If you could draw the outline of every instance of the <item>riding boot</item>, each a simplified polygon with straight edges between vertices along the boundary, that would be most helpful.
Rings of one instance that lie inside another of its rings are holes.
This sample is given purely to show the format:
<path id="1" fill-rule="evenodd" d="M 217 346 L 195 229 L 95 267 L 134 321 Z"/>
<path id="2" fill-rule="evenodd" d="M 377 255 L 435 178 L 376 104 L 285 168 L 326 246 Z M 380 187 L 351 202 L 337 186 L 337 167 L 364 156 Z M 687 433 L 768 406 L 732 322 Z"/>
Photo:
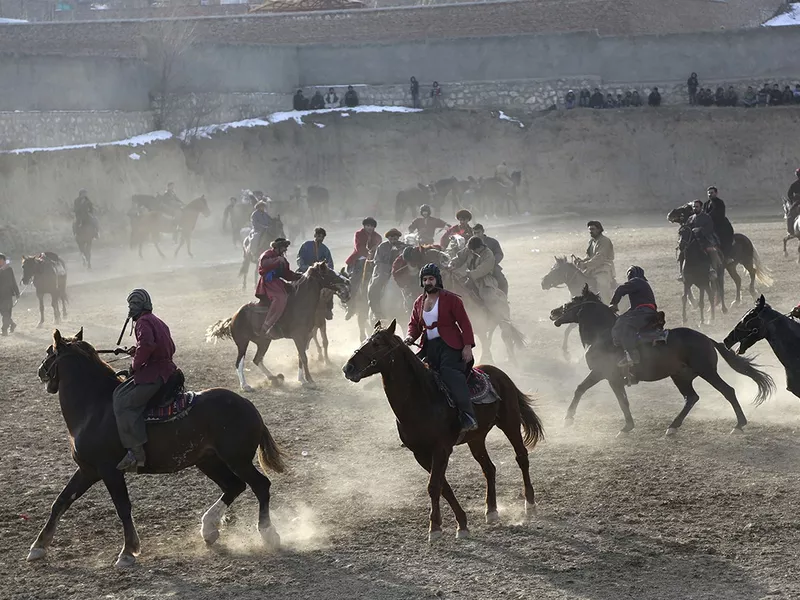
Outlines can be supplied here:
<path id="1" fill-rule="evenodd" d="M 130 472 L 136 472 L 137 468 L 145 467 L 146 455 L 143 446 L 139 446 L 139 447 L 127 450 L 127 452 L 125 456 L 116 467 L 118 470 Z"/>

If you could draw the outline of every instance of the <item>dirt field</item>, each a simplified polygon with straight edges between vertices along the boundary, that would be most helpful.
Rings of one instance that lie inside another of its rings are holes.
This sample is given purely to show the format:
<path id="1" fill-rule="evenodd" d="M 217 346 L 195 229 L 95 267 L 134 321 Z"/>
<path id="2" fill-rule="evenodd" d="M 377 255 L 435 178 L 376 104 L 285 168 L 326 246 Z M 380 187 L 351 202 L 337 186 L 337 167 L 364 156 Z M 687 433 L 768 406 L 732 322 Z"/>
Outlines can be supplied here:
<path id="1" fill-rule="evenodd" d="M 484 478 L 466 448 L 455 449 L 448 476 L 470 519 L 472 539 L 456 541 L 453 515 L 443 503 L 445 538 L 435 546 L 427 545 L 428 505 L 425 474 L 399 442 L 390 410 L 378 381 L 347 383 L 339 369 L 357 345 L 355 323 L 344 321 L 338 305 L 331 333 L 334 369 L 311 364 L 321 388 L 315 392 L 298 387 L 293 344 L 284 340 L 273 345 L 266 362 L 288 376 L 284 389 L 269 388 L 255 368 L 247 376 L 258 389 L 249 395 L 287 456 L 288 473 L 272 477 L 274 521 L 285 545 L 275 556 L 261 550 L 255 529 L 256 502 L 249 490 L 234 503 L 217 545 L 207 549 L 199 534 L 200 515 L 220 496 L 217 487 L 194 469 L 174 476 L 128 476 L 143 552 L 135 569 L 118 573 L 112 565 L 122 541 L 121 528 L 105 488 L 97 484 L 65 515 L 47 559 L 29 565 L 24 558 L 52 503 L 73 469 L 57 398 L 46 393 L 35 374 L 48 343 L 49 329 L 36 330 L 35 298 L 28 293 L 17 306 L 18 333 L 0 340 L 0 540 L 0 598 L 258 598 L 512 598 L 618 600 L 625 598 L 677 600 L 716 598 L 732 600 L 800 597 L 800 522 L 797 517 L 800 402 L 784 390 L 784 375 L 764 342 L 756 347 L 780 392 L 757 410 L 749 402 L 756 386 L 721 365 L 721 375 L 735 386 L 750 423 L 744 435 L 728 436 L 736 420 L 728 403 L 702 381 L 697 387 L 701 399 L 676 437 L 665 440 L 664 431 L 683 405 L 672 383 L 640 384 L 628 391 L 637 427 L 628 437 L 615 437 L 624 420 L 605 382 L 587 393 L 571 430 L 561 424 L 574 387 L 588 372 L 584 362 L 566 363 L 559 350 L 562 333 L 546 319 L 548 310 L 568 300 L 565 290 L 542 291 L 539 282 L 557 253 L 582 253 L 587 243 L 583 219 L 486 226 L 504 244 L 513 315 L 532 341 L 516 369 L 505 364 L 521 389 L 535 393 L 548 438 L 530 454 L 539 514 L 524 520 L 521 478 L 510 446 L 499 432 L 490 433 L 489 451 L 497 467 L 501 525 L 487 526 L 483 519 Z M 205 328 L 249 299 L 236 280 L 236 252 L 224 237 L 210 237 L 198 244 L 197 258 L 144 266 L 115 250 L 97 249 L 95 271 L 88 275 L 70 255 L 70 317 L 62 329 L 71 336 L 83 325 L 86 339 L 99 347 L 112 347 L 125 316 L 125 298 L 131 287 L 146 286 L 153 296 L 157 313 L 169 323 L 179 349 L 176 357 L 192 388 L 236 387 L 233 343 L 205 344 Z M 615 227 L 607 217 L 607 232 L 615 244 L 620 275 L 632 261 L 644 267 L 672 326 L 680 324 L 679 284 L 675 282 L 674 229 L 656 215 L 637 226 Z M 768 301 L 785 312 L 799 300 L 796 263 L 779 253 L 783 223 L 736 220 L 737 230 L 750 236 L 779 282 L 767 294 Z M 341 264 L 353 227 L 348 223 L 330 237 L 335 259 Z M 741 307 L 703 331 L 720 340 L 745 310 Z M 571 346 L 576 361 L 581 349 L 576 336 Z"/>

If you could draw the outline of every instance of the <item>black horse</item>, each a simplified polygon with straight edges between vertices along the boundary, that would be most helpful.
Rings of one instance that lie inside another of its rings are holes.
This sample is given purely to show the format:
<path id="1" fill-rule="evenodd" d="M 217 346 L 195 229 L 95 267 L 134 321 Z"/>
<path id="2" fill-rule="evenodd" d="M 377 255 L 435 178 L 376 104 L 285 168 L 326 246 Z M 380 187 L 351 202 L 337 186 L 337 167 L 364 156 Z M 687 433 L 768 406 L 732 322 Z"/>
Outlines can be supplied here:
<path id="1" fill-rule="evenodd" d="M 750 275 L 750 282 L 748 290 L 751 296 L 755 300 L 757 296 L 755 285 L 756 279 L 763 287 L 770 287 L 773 283 L 770 269 L 762 263 L 760 256 L 750 239 L 745 235 L 737 233 L 733 235 L 733 243 L 729 256 L 724 257 L 727 262 L 725 269 L 734 281 L 736 288 L 736 297 L 732 305 L 739 305 L 741 301 L 741 277 L 737 270 L 737 265 L 742 265 Z M 686 204 L 672 210 L 668 215 L 668 221 L 683 225 L 692 213 L 692 204 Z M 719 284 L 721 295 L 721 300 L 724 301 L 724 282 L 723 277 L 724 273 L 719 273 Z"/>
<path id="2" fill-rule="evenodd" d="M 84 266 L 91 270 L 92 245 L 94 240 L 98 234 L 98 230 L 96 222 L 91 218 L 84 218 L 80 223 L 76 222 L 73 227 L 73 231 L 78 248 L 81 255 Z"/>
<path id="3" fill-rule="evenodd" d="M 257 264 L 261 255 L 270 248 L 271 242 L 278 238 L 285 238 L 284 225 L 279 215 L 271 218 L 270 225 L 266 232 L 259 236 L 252 233 L 242 241 L 243 259 L 239 274 L 242 278 L 242 289 L 246 289 L 247 283 L 247 276 L 250 264 Z M 258 271 L 256 267 L 255 276 L 256 282 L 258 279 Z"/>
<path id="4" fill-rule="evenodd" d="M 785 369 L 787 390 L 800 398 L 800 323 L 774 310 L 765 301 L 765 297 L 761 295 L 753 308 L 746 313 L 724 340 L 725 347 L 731 348 L 738 343 L 738 353 L 742 354 L 760 340 L 767 340 L 774 353 Z"/>
<path id="5" fill-rule="evenodd" d="M 259 412 L 251 402 L 229 390 L 214 388 L 196 394 L 190 410 L 177 420 L 148 424 L 147 466 L 139 471 L 147 473 L 173 473 L 193 465 L 221 487 L 223 494 L 202 517 L 201 535 L 209 545 L 218 539 L 220 523 L 226 509 L 249 485 L 259 500 L 258 529 L 266 546 L 274 548 L 281 543 L 269 516 L 270 480 L 256 469 L 252 462 L 255 454 L 263 470 L 284 471 L 284 465 L 280 453 Z M 132 567 L 140 550 L 140 541 L 131 514 L 131 506 L 124 474 L 115 467 L 125 453 L 118 436 L 111 396 L 121 380 L 110 366 L 101 360 L 96 350 L 83 339 L 82 329 L 74 338 L 64 338 L 57 329 L 37 374 L 50 394 L 58 394 L 62 413 L 69 433 L 72 456 L 78 467 L 52 506 L 49 518 L 33 544 L 28 555 L 29 561 L 43 558 L 54 536 L 58 522 L 70 506 L 98 481 L 102 480 L 110 494 L 124 529 L 124 545 L 115 564 L 119 567 Z"/>
<path id="6" fill-rule="evenodd" d="M 521 185 L 522 171 L 515 171 L 510 174 L 510 179 L 512 183 L 510 187 L 503 184 L 500 180 L 495 177 L 483 179 L 480 185 L 480 194 L 483 198 L 487 213 L 489 213 L 489 207 L 493 206 L 495 215 L 501 214 L 504 210 L 506 215 L 511 216 L 513 207 L 515 214 L 520 214 L 520 207 L 518 201 L 518 189 Z"/>
<path id="7" fill-rule="evenodd" d="M 435 191 L 433 186 L 420 183 L 415 187 L 399 191 L 396 197 L 395 208 L 395 223 L 403 223 L 407 212 L 410 213 L 412 220 L 418 212 L 419 208 L 422 204 L 429 204 L 433 202 L 435 197 Z"/>
<path id="8" fill-rule="evenodd" d="M 674 435 L 699 398 L 691 383 L 699 376 L 720 392 L 732 406 L 737 418 L 737 423 L 734 432 L 741 430 L 748 423 L 733 390 L 717 373 L 718 353 L 737 372 L 754 380 L 759 388 L 754 404 L 763 403 L 774 390 L 774 382 L 769 375 L 754 368 L 753 361 L 735 354 L 725 346 L 694 330 L 686 328 L 677 328 L 669 331 L 665 343 L 641 342 L 641 363 L 636 366 L 633 374 L 639 381 L 656 381 L 670 377 L 685 399 L 684 407 L 668 428 L 667 435 Z M 616 320 L 615 313 L 585 286 L 582 293 L 563 306 L 553 310 L 550 316 L 556 326 L 578 322 L 582 344 L 587 347 L 586 360 L 591 372 L 577 387 L 565 419 L 568 424 L 572 422 L 579 402 L 584 393 L 602 380 L 607 380 L 616 396 L 626 420 L 622 433 L 630 432 L 634 426 L 625 389 L 625 377 L 617 363 L 623 357 L 622 350 L 614 345 L 611 338 L 611 330 Z"/>
<path id="9" fill-rule="evenodd" d="M 32 281 L 39 301 L 40 319 L 37 327 L 42 327 L 44 323 L 44 295 L 50 293 L 55 323 L 59 324 L 62 316 L 67 317 L 67 295 L 66 291 L 67 277 L 67 270 L 64 261 L 54 252 L 45 252 L 37 256 L 24 256 L 22 260 L 22 285 L 29 285 Z M 59 312 L 59 301 L 63 311 Z"/>
<path id="10" fill-rule="evenodd" d="M 692 300 L 692 286 L 698 287 L 699 291 L 698 307 L 700 312 L 700 325 L 704 324 L 704 297 L 708 296 L 712 322 L 715 317 L 715 292 L 720 289 L 716 282 L 719 276 L 711 267 L 711 260 L 701 243 L 692 233 L 692 228 L 686 224 L 682 224 L 679 229 L 678 236 L 678 250 L 682 252 L 684 257 L 682 307 L 682 323 L 687 324 L 687 302 Z M 723 313 L 727 313 L 727 308 L 722 296 L 721 306 Z"/>

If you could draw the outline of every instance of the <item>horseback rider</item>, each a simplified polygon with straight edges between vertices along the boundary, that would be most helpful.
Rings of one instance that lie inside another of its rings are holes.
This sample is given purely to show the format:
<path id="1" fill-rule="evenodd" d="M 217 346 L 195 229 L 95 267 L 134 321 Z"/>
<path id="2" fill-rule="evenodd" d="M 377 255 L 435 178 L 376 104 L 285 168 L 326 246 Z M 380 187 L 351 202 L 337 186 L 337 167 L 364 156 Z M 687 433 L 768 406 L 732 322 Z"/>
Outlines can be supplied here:
<path id="1" fill-rule="evenodd" d="M 466 287 L 473 291 L 491 314 L 502 322 L 510 320 L 510 308 L 506 294 L 500 289 L 497 281 L 493 274 L 496 264 L 493 252 L 488 248 L 483 239 L 476 236 L 469 240 L 467 247 L 459 255 L 452 265 L 454 274 L 461 276 L 467 281 Z"/>
<path id="2" fill-rule="evenodd" d="M 493 276 L 497 282 L 499 288 L 507 297 L 508 293 L 508 282 L 499 263 L 504 259 L 504 254 L 500 245 L 499 241 L 494 238 L 485 235 L 485 230 L 483 224 L 476 224 L 473 228 L 474 237 L 482 239 L 485 245 L 492 251 L 495 262 L 495 267 L 493 272 Z"/>
<path id="3" fill-rule="evenodd" d="M 587 223 L 590 239 L 585 258 L 574 257 L 575 265 L 579 267 L 582 272 L 596 279 L 598 291 L 601 297 L 609 299 L 616 284 L 616 275 L 614 262 L 615 256 L 613 244 L 609 238 L 604 235 L 604 229 L 600 221 L 592 220 Z"/>
<path id="4" fill-rule="evenodd" d="M 434 264 L 427 264 L 419 272 L 420 285 L 424 291 L 415 301 L 405 340 L 406 345 L 412 345 L 421 335 L 423 338 L 420 356 L 425 358 L 430 368 L 437 372 L 449 391 L 459 411 L 459 418 L 462 432 L 472 431 L 478 427 L 467 384 L 467 377 L 474 362 L 472 350 L 475 344 L 472 326 L 460 297 L 443 289 L 442 277 L 439 268 Z"/>
<path id="5" fill-rule="evenodd" d="M 262 237 L 268 234 L 271 224 L 272 219 L 267 212 L 267 204 L 264 200 L 256 202 L 255 209 L 251 215 L 250 220 L 252 229 L 250 247 L 253 251 L 262 248 Z"/>
<path id="6" fill-rule="evenodd" d="M 433 244 L 435 231 L 438 229 L 443 229 L 451 227 L 446 222 L 436 217 L 431 217 L 432 210 L 429 204 L 424 204 L 420 206 L 420 216 L 412 221 L 408 228 L 409 233 L 418 232 L 418 239 L 420 244 Z"/>
<path id="7" fill-rule="evenodd" d="M 794 233 L 793 225 L 795 220 L 800 212 L 800 168 L 795 170 L 796 179 L 790 186 L 787 193 L 787 197 L 789 201 L 789 208 L 787 216 L 787 227 L 789 235 Z"/>
<path id="8" fill-rule="evenodd" d="M 175 346 L 168 327 L 162 320 L 152 314 L 153 307 L 149 293 L 143 289 L 135 289 L 128 296 L 128 318 L 133 319 L 136 344 L 130 351 L 132 358 L 132 376 L 116 388 L 113 393 L 113 407 L 120 439 L 127 451 L 126 455 L 116 467 L 120 470 L 134 470 L 145 465 L 146 458 L 144 446 L 147 441 L 147 434 L 143 416 L 149 402 L 156 395 L 177 369 L 172 359 L 175 352 Z"/>
<path id="9" fill-rule="evenodd" d="M 0 318 L 2 318 L 2 336 L 6 336 L 10 330 L 12 334 L 16 328 L 16 324 L 12 318 L 12 312 L 14 305 L 16 299 L 20 298 L 20 291 L 13 271 L 7 258 L 4 254 L 0 254 Z"/>
<path id="10" fill-rule="evenodd" d="M 732 226 L 726 215 L 726 207 L 724 201 L 718 197 L 718 189 L 714 186 L 710 186 L 707 190 L 707 200 L 704 205 L 704 210 L 711 218 L 714 224 L 714 230 L 719 241 L 719 247 L 722 254 L 722 258 L 729 262 L 731 261 L 731 254 L 734 238 L 734 231 Z"/>
<path id="11" fill-rule="evenodd" d="M 440 246 L 444 249 L 446 249 L 452 236 L 456 234 L 460 235 L 467 240 L 472 237 L 473 231 L 469 223 L 472 219 L 472 215 L 471 212 L 465 209 L 461 209 L 456 214 L 457 224 L 448 228 L 441 237 Z"/>
<path id="12" fill-rule="evenodd" d="M 321 227 L 317 227 L 314 231 L 314 235 L 313 239 L 303 243 L 298 252 L 297 257 L 297 273 L 304 273 L 310 267 L 319 261 L 325 261 L 330 269 L 334 271 L 334 263 L 329 248 L 323 243 L 327 234 L 325 229 Z M 326 300 L 326 311 L 325 316 L 326 320 L 332 320 L 333 316 L 333 298 L 332 296 Z"/>
<path id="13" fill-rule="evenodd" d="M 439 250 L 435 246 L 425 247 L 418 247 L 406 246 L 400 256 L 397 257 L 392 265 L 392 276 L 407 299 L 409 313 L 417 296 L 416 290 L 418 283 L 418 269 L 429 263 L 445 266 L 449 265 L 449 256 Z"/>
<path id="14" fill-rule="evenodd" d="M 382 241 L 381 235 L 376 232 L 377 222 L 373 217 L 367 217 L 362 222 L 362 228 L 354 233 L 354 249 L 345 262 L 350 279 L 351 296 L 355 296 L 360 289 L 365 272 L 366 261 L 371 259 L 373 254 L 378 246 Z M 356 302 L 349 302 L 347 306 L 346 320 L 352 317 L 356 309 Z"/>
<path id="15" fill-rule="evenodd" d="M 495 169 L 494 178 L 504 187 L 508 188 L 513 186 L 513 181 L 510 176 L 508 167 L 505 161 L 502 161 Z"/>
<path id="16" fill-rule="evenodd" d="M 381 301 L 384 289 L 392 274 L 392 266 L 394 262 L 403 252 L 407 245 L 400 240 L 402 233 L 395 227 L 385 233 L 386 240 L 379 245 L 375 253 L 373 274 L 368 289 L 368 305 L 373 314 L 378 318 L 382 318 Z"/>
<path id="17" fill-rule="evenodd" d="M 76 234 L 85 224 L 90 223 L 94 226 L 95 233 L 94 237 L 97 238 L 99 229 L 97 221 L 94 215 L 94 207 L 85 189 L 81 189 L 78 196 L 74 201 L 73 211 L 75 218 L 73 225 L 73 234 Z"/>
<path id="18" fill-rule="evenodd" d="M 710 272 L 710 278 L 717 278 L 717 272 L 722 266 L 722 260 L 718 247 L 718 240 L 715 233 L 714 224 L 710 215 L 704 212 L 702 200 L 695 200 L 692 205 L 693 213 L 686 222 L 686 226 L 690 228 L 692 235 L 702 246 L 704 250 L 708 255 L 711 261 Z M 683 282 L 683 270 L 685 259 L 685 249 L 681 248 L 678 259 L 680 273 L 679 280 Z"/>
<path id="19" fill-rule="evenodd" d="M 259 305 L 264 306 L 269 303 L 269 309 L 262 327 L 261 335 L 275 339 L 273 329 L 285 310 L 288 299 L 288 293 L 284 280 L 289 281 L 299 280 L 303 276 L 291 270 L 289 263 L 285 256 L 291 241 L 281 238 L 276 238 L 270 245 L 271 247 L 260 255 L 258 268 L 259 280 L 256 288 L 255 295 L 259 300 Z"/>
<path id="20" fill-rule="evenodd" d="M 654 294 L 642 268 L 638 266 L 631 266 L 627 272 L 627 282 L 617 288 L 610 302 L 610 307 L 616 311 L 622 298 L 627 295 L 630 302 L 630 309 L 618 317 L 612 329 L 612 339 L 615 346 L 622 346 L 625 352 L 625 357 L 618 363 L 621 368 L 630 367 L 640 363 L 640 355 L 637 347 L 639 331 L 649 325 L 657 315 L 657 307 Z"/>
<path id="21" fill-rule="evenodd" d="M 178 197 L 175 191 L 175 185 L 173 182 L 169 182 L 164 193 L 162 194 L 161 199 L 162 208 L 164 213 L 173 217 L 177 215 L 185 205 Z"/>

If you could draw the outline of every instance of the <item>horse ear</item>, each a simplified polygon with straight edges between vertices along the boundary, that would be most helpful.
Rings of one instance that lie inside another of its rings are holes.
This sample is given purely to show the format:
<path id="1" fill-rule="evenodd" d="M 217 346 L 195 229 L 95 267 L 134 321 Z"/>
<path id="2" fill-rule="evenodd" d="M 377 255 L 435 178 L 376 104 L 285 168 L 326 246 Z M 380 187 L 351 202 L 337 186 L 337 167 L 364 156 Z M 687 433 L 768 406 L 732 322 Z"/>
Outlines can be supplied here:
<path id="1" fill-rule="evenodd" d="M 763 308 L 765 304 L 765 298 L 763 294 L 761 294 L 756 303 L 756 306 L 760 308 Z"/>
<path id="2" fill-rule="evenodd" d="M 396 334 L 395 333 L 397 322 L 396 324 L 396 319 L 393 319 L 389 326 L 387 327 L 387 331 L 392 335 Z"/>
<path id="3" fill-rule="evenodd" d="M 376 332 L 382 329 L 380 320 L 379 320 L 375 323 L 374 327 L 374 331 L 376 331 Z"/>
<path id="4" fill-rule="evenodd" d="M 589 288 L 588 283 L 585 283 L 583 288 L 582 293 L 583 296 L 587 296 L 590 292 Z"/>
<path id="5" fill-rule="evenodd" d="M 61 334 L 59 330 L 55 328 L 53 335 L 53 347 L 57 349 L 64 344 L 64 342 Z"/>
<path id="6" fill-rule="evenodd" d="M 81 328 L 75 336 L 74 339 L 79 341 L 83 341 L 83 327 L 81 327 Z"/>

